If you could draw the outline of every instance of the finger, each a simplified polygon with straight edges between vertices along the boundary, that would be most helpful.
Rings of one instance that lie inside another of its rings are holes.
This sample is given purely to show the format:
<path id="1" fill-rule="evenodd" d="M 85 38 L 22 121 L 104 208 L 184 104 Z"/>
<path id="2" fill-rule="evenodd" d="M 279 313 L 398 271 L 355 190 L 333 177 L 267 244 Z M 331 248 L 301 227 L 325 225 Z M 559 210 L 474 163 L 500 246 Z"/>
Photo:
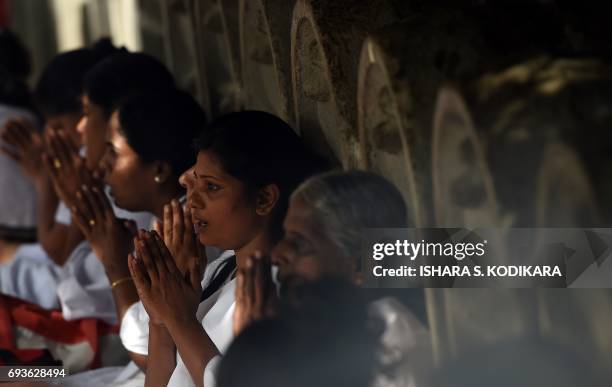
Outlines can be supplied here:
<path id="1" fill-rule="evenodd" d="M 235 296 L 237 305 L 241 306 L 244 301 L 245 297 L 245 276 L 243 270 L 244 269 L 239 269 L 236 274 L 236 285 Z"/>
<path id="2" fill-rule="evenodd" d="M 124 227 L 130 232 L 131 236 L 136 236 L 138 232 L 138 230 L 136 222 L 132 220 L 125 219 L 124 222 Z"/>
<path id="3" fill-rule="evenodd" d="M 132 278 L 139 294 L 139 295 L 143 292 L 147 292 L 150 288 L 151 284 L 143 266 L 142 266 L 140 261 L 139 261 L 130 253 L 128 256 L 128 266 Z"/>
<path id="4" fill-rule="evenodd" d="M 193 261 L 192 266 L 190 269 L 190 282 L 193 289 L 202 291 L 201 280 L 201 271 L 200 264 L 198 260 L 194 260 L 196 261 Z"/>
<path id="5" fill-rule="evenodd" d="M 135 245 L 138 256 L 142 261 L 149 277 L 151 282 L 151 286 L 155 286 L 159 281 L 159 275 L 156 264 L 153 260 L 152 255 L 148 246 L 146 242 L 146 233 L 147 232 L 143 233 L 144 238 L 135 238 Z"/>
<path id="6" fill-rule="evenodd" d="M 163 231 L 163 227 L 162 222 L 158 219 L 156 219 L 153 224 L 153 229 L 159 234 L 163 236 L 164 235 Z"/>
<path id="7" fill-rule="evenodd" d="M 166 204 L 165 206 L 164 204 L 163 225 L 163 238 L 167 244 L 172 244 L 172 220 L 173 216 L 172 211 L 170 204 Z"/>
<path id="8" fill-rule="evenodd" d="M 5 155 L 11 159 L 16 162 L 20 162 L 22 158 L 19 152 L 16 151 L 5 146 L 6 145 L 1 145 L 0 148 L 0 153 L 4 154 Z"/>
<path id="9" fill-rule="evenodd" d="M 163 264 L 165 269 L 169 273 L 176 276 L 182 277 L 182 275 L 176 264 L 172 255 L 158 233 L 154 231 L 150 233 L 154 242 L 155 242 L 158 253 L 159 252 L 161 260 Z"/>
<path id="10" fill-rule="evenodd" d="M 96 205 L 101 215 L 101 219 L 106 220 L 110 219 L 114 216 L 114 212 L 110 204 L 108 197 L 102 191 L 102 190 L 95 186 L 90 188 L 95 199 Z"/>
<path id="11" fill-rule="evenodd" d="M 59 134 L 60 139 L 64 146 L 70 153 L 79 155 L 78 154 L 79 148 L 77 144 L 76 144 L 68 133 L 64 131 L 60 131 Z"/>
<path id="12" fill-rule="evenodd" d="M 266 285 L 264 277 L 265 264 L 261 258 L 261 254 L 257 252 L 254 257 L 253 262 L 254 263 L 253 270 L 253 304 L 256 318 L 261 318 L 264 305 L 265 305 L 266 291 Z"/>
<path id="13" fill-rule="evenodd" d="M 18 125 L 11 125 L 7 128 L 7 132 L 13 144 L 18 147 L 22 150 L 27 149 L 30 142 L 30 139 L 28 133 Z"/>
<path id="14" fill-rule="evenodd" d="M 71 166 L 74 170 L 77 176 L 81 182 L 93 184 L 95 180 L 93 177 L 92 172 L 86 167 L 84 158 L 79 155 L 77 151 L 70 154 L 71 160 Z"/>
<path id="15" fill-rule="evenodd" d="M 77 207 L 82 215 L 86 218 L 87 223 L 88 223 L 90 228 L 95 225 L 96 217 L 94 212 L 89 202 L 89 195 L 85 193 L 83 189 L 77 190 L 76 195 L 76 199 L 77 197 L 76 203 Z"/>
<path id="16" fill-rule="evenodd" d="M 88 223 L 89 219 L 82 215 L 82 214 L 79 210 L 76 205 L 71 206 L 72 220 L 82 232 L 86 239 L 91 240 L 92 235 L 90 227 Z"/>
<path id="17" fill-rule="evenodd" d="M 7 125 L 4 130 L 4 131 L 2 135 L 2 140 L 7 144 L 13 147 L 17 150 L 21 150 L 22 147 L 20 143 L 16 133 L 12 126 Z"/>
<path id="18" fill-rule="evenodd" d="M 194 227 L 192 220 L 191 214 L 191 210 L 189 207 L 185 207 L 184 210 L 183 220 L 184 226 L 184 236 L 183 240 L 185 245 L 189 244 L 193 244 L 197 247 L 195 232 Z"/>
<path id="19" fill-rule="evenodd" d="M 166 262 L 167 258 L 163 253 L 163 251 L 158 244 L 153 232 L 146 231 L 144 240 L 147 246 L 151 255 L 152 263 L 156 265 L 156 268 L 161 282 L 166 282 L 170 274 L 170 270 L 169 270 Z"/>
<path id="20" fill-rule="evenodd" d="M 104 221 L 104 215 L 103 210 L 98 202 L 98 199 L 91 189 L 85 185 L 83 185 L 81 191 L 84 197 L 87 204 L 91 210 L 92 218 L 95 222 L 100 223 Z"/>
<path id="21" fill-rule="evenodd" d="M 253 264 L 252 257 L 248 257 L 245 263 L 245 266 L 243 271 L 244 279 L 244 292 L 243 296 L 244 296 L 243 302 L 245 306 L 250 310 L 254 302 L 254 295 L 253 272 Z"/>
<path id="22" fill-rule="evenodd" d="M 46 173 L 50 176 L 54 185 L 56 184 L 57 175 L 57 171 L 56 170 L 53 166 L 51 162 L 51 158 L 52 159 L 48 153 L 47 154 L 48 150 L 42 154 L 41 157 L 43 165 L 44 168 Z"/>
<path id="23" fill-rule="evenodd" d="M 63 131 L 57 131 L 56 133 L 55 140 L 57 143 L 58 148 L 62 156 L 61 160 L 68 162 L 72 161 L 73 155 L 77 152 L 71 148 L 65 138 Z"/>
<path id="24" fill-rule="evenodd" d="M 64 162 L 65 165 L 67 160 L 63 160 L 63 153 L 57 140 L 56 130 L 51 130 L 47 133 L 46 137 L 50 155 L 52 159 L 57 159 Z"/>
<path id="25" fill-rule="evenodd" d="M 184 234 L 184 227 L 183 212 L 178 200 L 174 199 L 171 201 L 172 215 L 173 213 L 172 226 L 173 230 L 172 233 L 173 241 L 176 245 L 177 242 L 182 242 Z"/>

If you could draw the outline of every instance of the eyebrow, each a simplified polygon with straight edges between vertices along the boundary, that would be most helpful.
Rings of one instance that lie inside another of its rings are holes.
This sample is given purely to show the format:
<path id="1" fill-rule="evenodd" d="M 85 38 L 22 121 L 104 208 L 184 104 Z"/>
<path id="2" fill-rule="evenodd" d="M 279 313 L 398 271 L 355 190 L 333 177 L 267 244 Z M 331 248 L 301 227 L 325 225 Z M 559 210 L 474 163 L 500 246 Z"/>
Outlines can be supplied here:
<path id="1" fill-rule="evenodd" d="M 193 172 L 197 179 L 198 178 L 211 178 L 217 180 L 221 180 L 221 178 L 211 175 L 199 175 L 195 169 L 194 168 Z"/>

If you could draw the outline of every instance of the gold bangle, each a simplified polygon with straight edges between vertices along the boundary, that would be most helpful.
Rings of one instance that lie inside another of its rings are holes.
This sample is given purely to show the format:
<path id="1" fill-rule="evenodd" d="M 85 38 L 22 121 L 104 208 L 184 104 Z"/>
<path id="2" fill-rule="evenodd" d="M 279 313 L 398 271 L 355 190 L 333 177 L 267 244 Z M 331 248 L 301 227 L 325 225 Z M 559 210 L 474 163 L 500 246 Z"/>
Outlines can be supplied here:
<path id="1" fill-rule="evenodd" d="M 111 284 L 111 289 L 113 289 L 117 286 L 123 283 L 128 281 L 132 281 L 132 278 L 130 277 L 126 277 L 119 279 L 115 281 Z"/>

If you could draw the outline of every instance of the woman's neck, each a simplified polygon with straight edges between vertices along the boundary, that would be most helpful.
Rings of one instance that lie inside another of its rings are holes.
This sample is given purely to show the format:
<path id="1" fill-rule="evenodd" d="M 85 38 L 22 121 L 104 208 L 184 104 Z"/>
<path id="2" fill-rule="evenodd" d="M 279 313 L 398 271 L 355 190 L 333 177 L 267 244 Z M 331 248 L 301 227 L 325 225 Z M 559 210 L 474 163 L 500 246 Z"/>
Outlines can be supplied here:
<path id="1" fill-rule="evenodd" d="M 266 256 L 270 253 L 274 243 L 271 243 L 269 238 L 266 233 L 261 233 L 245 245 L 239 249 L 235 251 L 237 267 L 241 268 L 245 267 L 246 261 L 249 257 L 253 256 L 258 251 L 262 256 Z"/>

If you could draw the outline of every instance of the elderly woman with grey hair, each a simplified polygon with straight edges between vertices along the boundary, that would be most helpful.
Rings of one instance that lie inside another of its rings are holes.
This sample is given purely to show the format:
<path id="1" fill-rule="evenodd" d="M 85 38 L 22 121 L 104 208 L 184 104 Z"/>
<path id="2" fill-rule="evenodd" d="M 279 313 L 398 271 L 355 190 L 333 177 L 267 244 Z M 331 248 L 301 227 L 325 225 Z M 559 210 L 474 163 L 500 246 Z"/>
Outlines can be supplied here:
<path id="1" fill-rule="evenodd" d="M 272 261 L 278 268 L 278 278 L 284 286 L 296 281 L 317 279 L 322 276 L 339 276 L 359 283 L 362 279 L 358 269 L 360 259 L 363 231 L 368 228 L 407 227 L 407 213 L 404 201 L 398 189 L 381 176 L 366 171 L 350 171 L 348 172 L 331 172 L 316 176 L 303 183 L 292 195 L 289 210 L 284 222 L 284 237 L 274 250 L 272 256 Z"/>
<path id="2" fill-rule="evenodd" d="M 270 261 L 263 257 L 253 257 L 245 269 L 238 271 L 236 294 L 236 307 L 234 313 L 234 332 L 239 333 L 254 321 L 276 314 L 279 309 L 275 304 L 276 300 L 267 266 L 271 264 L 278 269 L 277 278 L 281 287 L 281 296 L 291 303 L 300 304 L 297 295 L 304 284 L 332 278 L 359 284 L 362 280 L 359 263 L 363 257 L 362 247 L 363 233 L 367 228 L 398 228 L 410 226 L 403 197 L 396 187 L 384 178 L 374 173 L 354 170 L 329 172 L 312 177 L 300 185 L 291 196 L 288 211 L 283 223 L 284 237 L 273 249 Z M 414 354 L 429 352 L 429 339 L 427 331 L 410 310 L 395 298 L 387 297 L 370 302 L 370 318 L 380 330 L 380 345 L 378 349 L 377 375 L 372 385 L 376 387 L 407 385 L 416 378 L 416 367 L 425 365 L 422 361 L 416 362 Z M 262 375 L 250 375 L 250 381 L 266 377 Z M 354 355 L 347 351 L 345 360 L 352 361 Z M 304 367 L 308 368 L 310 360 L 304 358 Z"/>

